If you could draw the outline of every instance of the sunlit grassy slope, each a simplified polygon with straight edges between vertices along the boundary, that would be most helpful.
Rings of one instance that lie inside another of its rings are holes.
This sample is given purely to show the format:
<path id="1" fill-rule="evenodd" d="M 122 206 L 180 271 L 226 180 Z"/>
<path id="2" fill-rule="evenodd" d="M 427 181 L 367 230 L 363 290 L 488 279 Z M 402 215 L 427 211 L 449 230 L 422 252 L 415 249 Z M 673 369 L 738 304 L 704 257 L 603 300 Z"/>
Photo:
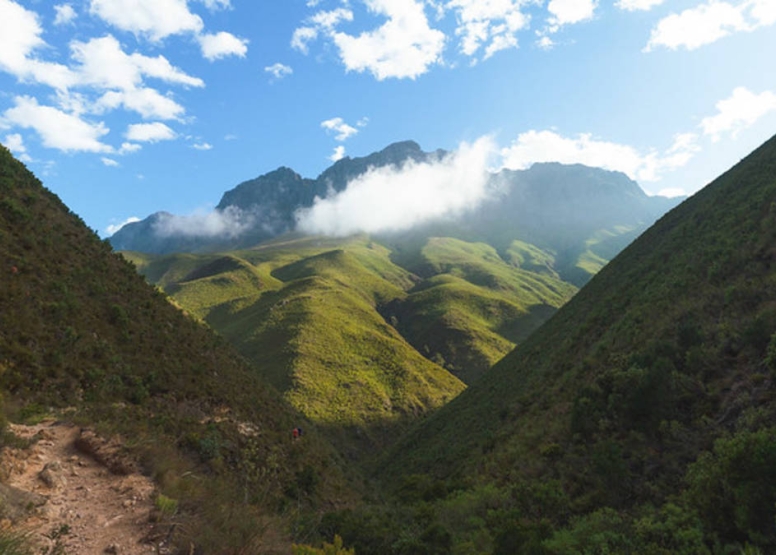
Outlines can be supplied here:
<path id="1" fill-rule="evenodd" d="M 144 469 L 155 477 L 163 491 L 180 502 L 181 540 L 187 552 L 194 546 L 203 552 L 216 552 L 213 542 L 221 549 L 248 544 L 259 529 L 255 515 L 276 519 L 278 537 L 288 537 L 284 507 L 291 506 L 313 511 L 322 504 L 328 507 L 354 499 L 344 462 L 305 418 L 289 406 L 221 336 L 183 313 L 138 275 L 135 269 L 96 236 L 5 149 L 0 147 L 0 384 L 10 416 L 20 418 L 68 407 L 68 417 L 108 434 L 121 432 L 128 447 L 144 461 Z M 267 278 L 236 257 L 215 258 L 204 265 L 186 265 L 192 260 L 182 257 L 170 267 L 206 283 L 212 273 L 226 272 L 235 279 L 230 291 L 253 290 Z M 291 443 L 291 428 L 302 425 L 309 429 L 304 442 Z M 227 524 L 227 516 L 239 506 L 239 515 Z M 223 289 L 214 285 L 208 296 Z"/>
<path id="2" fill-rule="evenodd" d="M 454 398 L 464 388 L 459 378 L 471 383 L 547 318 L 577 290 L 573 285 L 562 282 L 552 270 L 552 256 L 529 245 L 514 243 L 514 260 L 505 261 L 488 245 L 445 238 L 430 238 L 411 266 L 403 267 L 394 262 L 391 250 L 366 236 L 341 239 L 287 236 L 251 249 L 211 255 L 172 255 L 160 257 L 126 253 L 149 279 L 163 287 L 178 304 L 216 329 L 259 367 L 262 375 L 283 392 L 292 405 L 313 420 L 349 436 L 352 441 L 382 444 L 402 431 L 407 423 Z"/>
<path id="3" fill-rule="evenodd" d="M 379 473 L 393 487 L 409 474 L 425 474 L 481 488 L 494 483 L 506 489 L 503 498 L 489 502 L 490 514 L 510 514 L 512 519 L 481 525 L 482 538 L 499 552 L 588 553 L 769 553 L 776 549 L 776 482 L 773 471 L 776 460 L 776 262 L 776 140 L 772 139 L 727 173 L 662 218 L 604 268 L 549 321 L 460 396 L 411 432 L 385 457 Z M 472 501 L 467 527 L 479 510 Z"/>

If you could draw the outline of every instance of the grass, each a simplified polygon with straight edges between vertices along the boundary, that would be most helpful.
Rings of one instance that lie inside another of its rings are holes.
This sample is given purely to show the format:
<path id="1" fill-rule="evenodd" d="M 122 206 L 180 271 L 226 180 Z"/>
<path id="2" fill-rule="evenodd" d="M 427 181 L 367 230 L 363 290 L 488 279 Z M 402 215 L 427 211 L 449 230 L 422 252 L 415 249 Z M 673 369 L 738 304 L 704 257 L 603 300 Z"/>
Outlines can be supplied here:
<path id="1" fill-rule="evenodd" d="M 253 511 L 276 516 L 289 525 L 281 510 L 289 503 L 314 511 L 319 504 L 346 504 L 358 497 L 358 473 L 350 468 L 316 429 L 259 376 L 255 368 L 207 326 L 184 313 L 141 277 L 127 260 L 117 255 L 4 149 L 0 147 L 0 258 L 5 261 L 0 271 L 0 358 L 0 384 L 6 403 L 23 420 L 66 407 L 75 407 L 69 418 L 99 430 L 105 436 L 121 435 L 127 447 L 144 461 L 145 469 L 169 467 L 171 460 L 186 461 L 178 465 L 203 477 L 202 485 L 175 495 L 180 504 L 182 521 L 197 521 L 204 505 L 194 500 L 207 498 L 213 490 L 236 488 L 243 468 L 272 469 L 272 481 L 251 481 L 241 496 L 223 502 L 243 506 L 246 490 Z M 238 257 L 209 257 L 211 273 L 190 274 L 200 267 L 189 257 L 177 257 L 177 265 L 162 259 L 131 256 L 140 266 L 167 278 L 192 276 L 191 283 L 202 282 L 234 292 L 259 283 L 275 283 Z M 303 499 L 292 495 L 299 473 L 305 471 L 320 478 Z M 301 424 L 309 431 L 304 445 L 290 446 L 289 430 Z M 241 432 L 243 423 L 250 423 L 260 433 L 253 438 Z M 213 284 L 217 271 L 225 271 L 232 277 L 223 284 Z M 200 315 L 206 313 L 207 303 L 197 307 Z M 210 528 L 214 538 L 225 531 Z"/>
<path id="2" fill-rule="evenodd" d="M 741 462 L 747 450 L 760 449 L 764 453 L 748 460 L 771 460 L 765 437 L 771 437 L 776 415 L 772 377 L 776 347 L 776 249 L 776 137 L 724 175 L 664 217 L 611 262 L 543 326 L 466 391 L 407 435 L 384 457 L 379 472 L 386 484 L 397 485 L 409 472 L 477 484 L 509 485 L 517 496 L 523 487 L 545 487 L 553 495 L 535 499 L 533 506 L 551 526 L 540 534 L 546 553 L 572 553 L 572 545 L 593 545 L 592 528 L 613 533 L 617 527 L 637 537 L 636 528 L 669 517 L 694 542 L 688 552 L 703 552 L 698 543 L 740 550 L 745 542 L 766 552 L 776 547 L 772 524 L 776 498 L 766 466 Z M 704 477 L 726 475 L 725 492 L 709 489 Z M 615 542 L 598 550 L 624 548 Z M 747 488 L 756 482 L 764 488 Z M 737 496 L 732 506 L 727 496 Z"/>

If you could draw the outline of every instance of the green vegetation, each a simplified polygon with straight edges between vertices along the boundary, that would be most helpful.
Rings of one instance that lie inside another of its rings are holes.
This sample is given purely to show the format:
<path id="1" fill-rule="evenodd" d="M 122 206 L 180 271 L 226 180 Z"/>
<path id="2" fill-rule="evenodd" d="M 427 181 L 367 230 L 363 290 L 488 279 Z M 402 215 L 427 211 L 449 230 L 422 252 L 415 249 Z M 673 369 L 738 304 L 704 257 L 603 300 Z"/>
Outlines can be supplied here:
<path id="1" fill-rule="evenodd" d="M 326 429 L 341 449 L 353 455 L 393 441 L 412 421 L 454 398 L 464 387 L 451 373 L 469 384 L 532 332 L 577 290 L 559 279 L 547 268 L 542 274 L 512 266 L 490 246 L 446 238 L 431 238 L 410 267 L 401 267 L 392 260 L 392 250 L 365 236 L 343 240 L 287 237 L 264 243 L 252 249 L 219 254 L 153 256 L 127 253 L 143 273 L 166 290 L 177 304 L 218 331 L 259 368 L 263 377 L 280 390 L 295 408 Z M 552 264 L 550 256 L 528 245 L 515 245 L 515 249 L 539 263 Z"/>
<path id="2" fill-rule="evenodd" d="M 232 546 L 235 550 L 257 541 L 256 534 L 286 534 L 285 549 L 290 549 L 289 529 L 301 511 L 313 514 L 322 507 L 345 506 L 358 498 L 359 477 L 323 438 L 319 429 L 286 403 L 226 341 L 167 301 L 167 296 L 147 284 L 131 264 L 111 250 L 4 149 L 0 148 L 0 307 L 0 389 L 4 392 L 5 410 L 11 419 L 32 422 L 48 413 L 94 427 L 104 436 L 120 435 L 127 449 L 142 463 L 143 469 L 155 478 L 165 498 L 177 500 L 178 539 L 187 551 L 192 544 L 212 553 L 206 546 Z M 211 272 L 227 270 L 253 284 L 262 280 L 237 258 L 211 259 Z M 306 429 L 304 441 L 291 442 L 291 429 L 301 425 Z M 241 515 L 226 522 L 214 513 Z M 272 521 L 271 531 L 256 523 Z"/>
<path id="3" fill-rule="evenodd" d="M 463 545 L 487 546 L 481 551 L 496 553 L 703 553 L 772 552 L 775 548 L 776 478 L 773 474 L 776 412 L 773 372 L 776 347 L 776 273 L 776 137 L 716 181 L 664 217 L 610 263 L 555 316 L 449 405 L 442 408 L 406 436 L 384 457 L 378 474 L 399 499 L 401 479 L 412 473 L 435 485 L 436 497 L 397 506 L 401 515 L 425 505 L 430 525 L 443 525 L 453 537 L 454 551 L 467 552 Z M 471 500 L 464 512 L 471 528 L 447 524 L 447 511 L 454 498 Z M 499 486 L 500 496 L 486 497 L 492 485 Z M 344 525 L 333 528 L 351 543 Z M 488 502 L 488 513 L 478 512 L 477 504 Z M 370 552 L 353 543 L 360 554 Z"/>

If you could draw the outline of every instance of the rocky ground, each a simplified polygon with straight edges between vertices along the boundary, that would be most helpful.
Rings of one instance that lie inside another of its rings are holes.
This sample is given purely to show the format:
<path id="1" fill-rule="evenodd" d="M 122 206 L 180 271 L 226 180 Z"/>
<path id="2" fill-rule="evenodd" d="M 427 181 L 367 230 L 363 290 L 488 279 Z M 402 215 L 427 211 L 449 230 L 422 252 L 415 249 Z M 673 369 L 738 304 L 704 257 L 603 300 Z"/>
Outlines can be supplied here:
<path id="1" fill-rule="evenodd" d="M 80 554 L 88 555 L 109 553 L 129 555 L 167 552 L 164 534 L 153 523 L 155 488 L 151 480 L 140 473 L 132 461 L 122 457 L 120 446 L 70 424 L 53 421 L 47 421 L 33 426 L 9 425 L 9 429 L 15 436 L 29 441 L 29 446 L 17 448 L 5 447 L 0 455 L 0 509 L 2 516 L 14 529 L 27 531 L 36 553 L 53 555 Z"/>

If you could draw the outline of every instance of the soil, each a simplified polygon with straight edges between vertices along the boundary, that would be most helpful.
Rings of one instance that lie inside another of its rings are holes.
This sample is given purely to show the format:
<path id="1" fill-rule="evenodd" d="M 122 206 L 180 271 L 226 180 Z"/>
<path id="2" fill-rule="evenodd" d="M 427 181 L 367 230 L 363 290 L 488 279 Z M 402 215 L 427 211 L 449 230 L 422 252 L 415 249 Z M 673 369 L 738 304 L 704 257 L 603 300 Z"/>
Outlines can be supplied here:
<path id="1" fill-rule="evenodd" d="M 53 421 L 46 421 L 32 426 L 9 424 L 9 430 L 18 437 L 30 440 L 32 445 L 24 449 L 6 447 L 0 455 L 0 471 L 5 485 L 45 497 L 41 505 L 12 523 L 13 529 L 27 531 L 37 553 L 53 555 L 78 554 L 88 555 L 109 553 L 131 555 L 170 552 L 165 546 L 165 538 L 159 538 L 153 522 L 155 487 L 151 479 L 139 473 L 132 460 L 116 466 L 116 461 L 121 462 L 120 446 L 96 438 L 94 434 L 71 424 Z"/>

